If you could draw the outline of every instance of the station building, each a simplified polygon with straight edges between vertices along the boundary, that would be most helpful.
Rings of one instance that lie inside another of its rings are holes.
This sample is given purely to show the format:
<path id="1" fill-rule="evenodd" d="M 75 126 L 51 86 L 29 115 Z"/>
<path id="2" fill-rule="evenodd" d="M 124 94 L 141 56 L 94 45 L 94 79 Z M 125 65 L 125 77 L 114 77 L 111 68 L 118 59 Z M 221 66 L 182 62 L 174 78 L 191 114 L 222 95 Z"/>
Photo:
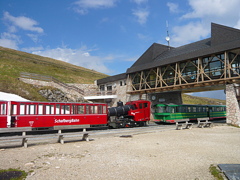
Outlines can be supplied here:
<path id="1" fill-rule="evenodd" d="M 226 90 L 226 95 L 229 123 L 240 125 L 240 115 L 239 106 L 240 96 L 239 92 L 240 76 L 240 30 L 218 24 L 212 23 L 211 26 L 211 37 L 206 39 L 182 46 L 178 47 L 172 47 L 156 43 L 153 43 L 136 61 L 131 67 L 127 69 L 125 73 L 97 80 L 97 84 L 100 92 L 109 91 L 115 94 L 114 98 L 108 99 L 106 100 L 112 105 L 116 105 L 116 102 L 120 100 L 124 102 L 132 100 L 145 99 L 152 101 L 152 104 L 163 103 L 169 103 L 182 104 L 181 94 L 188 92 L 196 92 L 216 90 Z"/>

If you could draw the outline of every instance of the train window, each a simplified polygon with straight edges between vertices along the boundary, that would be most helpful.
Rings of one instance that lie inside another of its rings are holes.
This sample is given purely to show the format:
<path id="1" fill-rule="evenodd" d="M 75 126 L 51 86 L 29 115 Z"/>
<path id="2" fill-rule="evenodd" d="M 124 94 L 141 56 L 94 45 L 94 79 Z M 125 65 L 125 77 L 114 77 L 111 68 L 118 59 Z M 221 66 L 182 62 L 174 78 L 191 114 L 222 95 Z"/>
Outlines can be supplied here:
<path id="1" fill-rule="evenodd" d="M 84 114 L 84 106 L 82 105 L 78 105 L 77 108 L 77 112 L 75 113 L 80 114 Z"/>
<path id="2" fill-rule="evenodd" d="M 198 107 L 198 112 L 203 112 L 203 107 Z"/>
<path id="3" fill-rule="evenodd" d="M 107 112 L 107 107 L 105 106 L 103 106 L 103 114 L 106 114 Z"/>
<path id="4" fill-rule="evenodd" d="M 192 107 L 192 112 L 197 112 L 197 108 L 196 107 Z"/>
<path id="5" fill-rule="evenodd" d="M 36 114 L 36 105 L 26 105 L 26 114 L 31 115 Z"/>
<path id="6" fill-rule="evenodd" d="M 25 113 L 25 104 L 20 104 L 20 115 L 24 115 Z"/>
<path id="7" fill-rule="evenodd" d="M 56 112 L 56 115 L 59 115 L 60 113 L 60 108 L 61 110 L 60 105 L 61 104 L 56 104 L 56 110 L 55 108 Z"/>
<path id="8" fill-rule="evenodd" d="M 191 112 L 191 107 L 187 107 L 187 112 Z"/>
<path id="9" fill-rule="evenodd" d="M 183 112 L 182 113 L 186 112 L 186 108 L 187 107 L 184 106 L 180 107 L 179 111 L 180 110 L 179 112 Z"/>
<path id="10" fill-rule="evenodd" d="M 1 115 L 5 115 L 6 113 L 6 104 L 1 104 L 0 113 Z"/>
<path id="11" fill-rule="evenodd" d="M 147 108 L 148 107 L 148 103 L 144 103 L 144 108 Z"/>
<path id="12" fill-rule="evenodd" d="M 94 106 L 89 106 L 89 114 L 93 114 L 94 112 Z"/>
<path id="13" fill-rule="evenodd" d="M 71 108 L 71 113 L 69 114 L 76 114 L 76 105 L 72 105 Z"/>
<path id="14" fill-rule="evenodd" d="M 142 109 L 144 107 L 142 105 L 144 104 L 140 103 L 139 105 L 139 109 Z"/>
<path id="15" fill-rule="evenodd" d="M 98 106 L 93 106 L 93 110 L 94 108 L 93 112 L 94 114 L 98 114 Z"/>
<path id="16" fill-rule="evenodd" d="M 88 105 L 86 105 L 86 114 L 90 114 L 90 106 Z"/>
<path id="17" fill-rule="evenodd" d="M 38 107 L 38 113 L 39 115 L 43 115 L 43 104 L 39 104 Z"/>
<path id="18" fill-rule="evenodd" d="M 166 112 L 171 113 L 175 113 L 175 108 L 173 107 L 167 107 Z"/>
<path id="19" fill-rule="evenodd" d="M 11 106 L 11 115 L 16 115 L 17 113 L 17 104 L 16 106 L 15 104 Z"/>
<path id="20" fill-rule="evenodd" d="M 166 111 L 165 107 L 161 106 L 159 108 L 158 106 L 155 110 L 156 113 L 165 113 Z"/>
<path id="21" fill-rule="evenodd" d="M 62 105 L 61 108 L 61 114 L 70 114 L 70 105 Z"/>
<path id="22" fill-rule="evenodd" d="M 98 107 L 98 114 L 102 114 L 103 112 L 103 107 L 104 106 L 100 105 Z"/>
<path id="23" fill-rule="evenodd" d="M 54 105 L 47 105 L 45 106 L 46 110 L 46 114 L 54 114 Z"/>

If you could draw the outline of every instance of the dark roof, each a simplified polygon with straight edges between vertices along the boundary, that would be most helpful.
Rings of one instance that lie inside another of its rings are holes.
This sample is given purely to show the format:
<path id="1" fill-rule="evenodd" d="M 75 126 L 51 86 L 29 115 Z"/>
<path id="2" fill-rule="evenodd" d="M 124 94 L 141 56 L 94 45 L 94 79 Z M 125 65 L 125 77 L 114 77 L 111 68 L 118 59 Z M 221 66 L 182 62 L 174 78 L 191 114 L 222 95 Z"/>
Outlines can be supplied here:
<path id="1" fill-rule="evenodd" d="M 111 82 L 117 81 L 118 80 L 122 80 L 127 78 L 126 73 L 121 73 L 123 74 L 114 75 L 116 76 L 111 76 L 101 79 L 97 80 L 97 84 L 99 85 L 100 84 L 105 84 Z"/>
<path id="2" fill-rule="evenodd" d="M 232 49 L 239 48 L 240 46 L 240 30 L 221 25 L 213 23 L 211 25 L 211 38 L 209 38 L 189 44 L 175 48 L 170 47 L 170 49 L 166 46 L 159 44 L 154 43 L 127 71 L 127 73 L 131 73 L 160 66 L 190 59 L 198 58 L 199 57 L 221 52 Z"/>

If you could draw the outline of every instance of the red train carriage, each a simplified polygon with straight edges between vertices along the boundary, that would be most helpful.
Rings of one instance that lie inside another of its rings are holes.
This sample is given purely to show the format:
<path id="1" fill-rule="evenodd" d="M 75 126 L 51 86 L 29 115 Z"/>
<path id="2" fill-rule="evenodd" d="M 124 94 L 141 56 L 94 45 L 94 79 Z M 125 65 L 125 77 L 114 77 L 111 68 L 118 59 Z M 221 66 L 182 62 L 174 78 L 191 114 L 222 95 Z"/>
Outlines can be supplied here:
<path id="1" fill-rule="evenodd" d="M 33 102 L 29 101 L 27 102 L 23 102 L 11 101 L 11 113 L 10 111 L 11 119 L 11 127 L 29 127 L 36 128 L 50 128 L 55 126 L 76 125 L 107 125 L 107 105 L 100 103 L 70 103 L 48 102 Z"/>
<path id="2" fill-rule="evenodd" d="M 7 117 L 8 109 L 8 102 L 6 101 L 0 101 L 0 128 L 7 128 L 7 123 L 8 115 Z"/>

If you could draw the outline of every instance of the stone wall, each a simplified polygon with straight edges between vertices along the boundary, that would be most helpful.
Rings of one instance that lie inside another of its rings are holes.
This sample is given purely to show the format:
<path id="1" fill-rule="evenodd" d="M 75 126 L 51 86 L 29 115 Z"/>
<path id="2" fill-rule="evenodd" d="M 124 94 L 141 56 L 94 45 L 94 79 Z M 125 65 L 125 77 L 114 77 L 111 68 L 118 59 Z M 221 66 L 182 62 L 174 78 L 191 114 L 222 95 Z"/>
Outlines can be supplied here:
<path id="1" fill-rule="evenodd" d="M 226 87 L 226 98 L 227 114 L 227 123 L 235 125 L 240 126 L 240 115 L 239 104 L 236 96 L 236 92 L 233 84 L 227 84 Z"/>
<path id="2" fill-rule="evenodd" d="M 84 92 L 84 96 L 89 96 L 94 95 L 94 92 L 95 94 L 97 90 L 98 92 L 98 86 L 95 84 L 78 84 L 68 83 L 68 85 L 76 86 L 78 88 L 83 90 Z"/>
<path id="3" fill-rule="evenodd" d="M 84 100 L 83 95 L 74 90 L 69 90 L 69 89 L 59 85 L 59 84 L 52 82 L 36 80 L 24 78 L 20 78 L 18 79 L 26 83 L 31 84 L 37 87 L 42 87 L 47 86 L 52 87 L 57 89 L 59 90 L 52 90 L 48 89 L 40 90 L 39 93 L 40 94 L 44 97 L 50 101 L 55 102 L 84 102 Z"/>

